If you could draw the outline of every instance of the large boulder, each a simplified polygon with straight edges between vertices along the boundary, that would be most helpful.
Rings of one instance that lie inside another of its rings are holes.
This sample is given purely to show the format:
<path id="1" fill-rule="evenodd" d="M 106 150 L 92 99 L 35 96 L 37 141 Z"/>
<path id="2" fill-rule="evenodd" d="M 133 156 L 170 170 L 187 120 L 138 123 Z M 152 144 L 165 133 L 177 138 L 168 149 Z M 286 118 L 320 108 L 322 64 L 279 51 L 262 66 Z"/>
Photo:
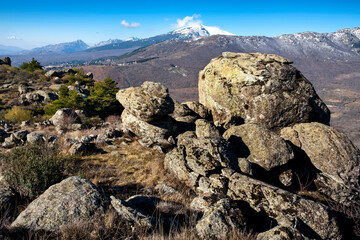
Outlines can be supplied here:
<path id="1" fill-rule="evenodd" d="M 78 115 L 73 111 L 69 108 L 64 108 L 56 111 L 56 113 L 49 119 L 52 124 L 56 126 L 60 126 L 69 125 L 76 123 L 80 123 L 81 121 Z"/>
<path id="2" fill-rule="evenodd" d="M 352 193 L 352 189 L 358 189 L 360 184 L 360 151 L 344 134 L 331 127 L 318 123 L 301 123 L 281 130 L 281 136 L 285 139 L 290 141 L 296 146 L 305 152 L 311 162 L 320 172 L 317 179 L 315 181 L 320 191 L 330 196 L 336 200 L 344 203 L 358 195 L 358 192 Z"/>
<path id="3" fill-rule="evenodd" d="M 233 53 L 225 52 L 220 56 L 212 60 L 200 73 L 199 78 L 199 102 L 210 110 L 216 125 L 223 125 L 227 128 L 229 124 L 238 124 L 243 122 L 259 124 L 268 128 L 278 128 L 288 126 L 296 123 L 317 121 L 325 124 L 329 124 L 330 118 L 330 113 L 328 109 L 316 93 L 312 85 L 297 69 L 290 65 L 292 62 L 287 59 L 273 54 L 250 53 Z"/>
<path id="4" fill-rule="evenodd" d="M 242 157 L 246 157 L 249 162 L 256 164 L 268 171 L 275 167 L 283 165 L 289 162 L 294 156 L 294 154 L 290 146 L 283 139 L 273 132 L 265 128 L 255 124 L 242 124 L 244 125 L 230 127 L 223 135 L 226 140 L 227 140 L 237 148 L 248 148 L 249 156 L 240 156 Z"/>
<path id="5" fill-rule="evenodd" d="M 43 230 L 51 232 L 58 232 L 62 227 L 89 220 L 95 216 L 103 214 L 107 208 L 109 201 L 102 191 L 89 181 L 83 178 L 75 176 L 76 177 L 70 177 L 57 184 L 52 186 L 30 204 L 16 219 L 10 226 L 14 228 L 23 228 L 36 231 L 39 230 Z"/>
<path id="6" fill-rule="evenodd" d="M 173 100 L 169 96 L 168 89 L 160 83 L 148 82 L 149 81 L 142 83 L 141 87 L 133 87 L 121 90 L 116 94 L 116 98 L 127 111 L 131 114 L 143 121 L 149 122 L 154 121 L 162 117 L 172 113 L 174 110 L 174 104 Z"/>

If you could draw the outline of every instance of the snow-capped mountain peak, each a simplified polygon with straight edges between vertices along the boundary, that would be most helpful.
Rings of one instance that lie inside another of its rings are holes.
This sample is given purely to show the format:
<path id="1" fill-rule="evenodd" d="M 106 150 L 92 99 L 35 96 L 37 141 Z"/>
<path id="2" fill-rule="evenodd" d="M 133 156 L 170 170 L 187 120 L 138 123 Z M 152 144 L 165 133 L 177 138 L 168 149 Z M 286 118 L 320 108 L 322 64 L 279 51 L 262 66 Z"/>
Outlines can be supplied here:
<path id="1" fill-rule="evenodd" d="M 135 37 L 131 37 L 125 40 L 123 41 L 137 41 L 141 39 L 136 37 Z"/>
<path id="2" fill-rule="evenodd" d="M 213 27 L 205 26 L 201 24 L 195 24 L 190 26 L 178 29 L 172 32 L 175 34 L 179 34 L 184 35 L 190 37 L 200 37 L 216 35 L 235 35 L 231 33 L 220 29 L 221 28 L 215 27 Z"/>
<path id="3" fill-rule="evenodd" d="M 122 40 L 116 39 L 110 39 L 106 41 L 102 41 L 94 45 L 93 47 L 98 47 L 110 44 L 118 43 L 122 42 Z"/>

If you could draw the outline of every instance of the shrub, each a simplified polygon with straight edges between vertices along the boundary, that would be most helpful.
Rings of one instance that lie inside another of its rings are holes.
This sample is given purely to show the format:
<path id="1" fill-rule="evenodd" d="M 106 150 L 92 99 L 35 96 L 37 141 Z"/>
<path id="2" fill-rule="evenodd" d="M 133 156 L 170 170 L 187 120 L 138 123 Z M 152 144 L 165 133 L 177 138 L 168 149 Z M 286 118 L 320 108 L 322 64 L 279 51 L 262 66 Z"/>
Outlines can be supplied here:
<path id="1" fill-rule="evenodd" d="M 84 101 L 82 97 L 75 91 L 71 91 L 66 87 L 68 86 L 61 86 L 59 94 L 59 98 L 50 104 L 45 106 L 44 108 L 45 114 L 49 115 L 53 115 L 56 111 L 62 108 L 83 109 L 84 107 Z"/>
<path id="2" fill-rule="evenodd" d="M 38 70 L 42 70 L 43 67 L 42 67 L 38 61 L 33 58 L 32 59 L 30 62 L 27 63 L 25 62 L 24 61 L 22 65 L 20 65 L 20 69 L 33 72 L 33 71 Z"/>
<path id="3" fill-rule="evenodd" d="M 1 170 L 4 178 L 11 188 L 12 188 L 22 196 L 34 199 L 46 190 L 50 186 L 59 182 L 64 178 L 64 162 L 60 154 L 54 148 L 43 144 L 30 144 L 23 146 L 2 155 L 1 164 Z"/>
<path id="4" fill-rule="evenodd" d="M 107 116 L 113 114 L 120 114 L 122 109 L 121 105 L 116 99 L 116 94 L 119 90 L 116 86 L 116 82 L 109 78 L 105 78 L 103 82 L 95 82 L 94 86 L 90 90 L 90 96 L 85 100 L 86 108 L 87 112 L 93 115 L 99 115 L 102 117 Z"/>
<path id="5" fill-rule="evenodd" d="M 9 110 L 8 110 L 4 117 L 5 117 L 5 119 L 9 121 L 18 123 L 32 119 L 33 115 L 33 112 L 30 110 L 25 109 L 19 106 L 14 106 Z"/>

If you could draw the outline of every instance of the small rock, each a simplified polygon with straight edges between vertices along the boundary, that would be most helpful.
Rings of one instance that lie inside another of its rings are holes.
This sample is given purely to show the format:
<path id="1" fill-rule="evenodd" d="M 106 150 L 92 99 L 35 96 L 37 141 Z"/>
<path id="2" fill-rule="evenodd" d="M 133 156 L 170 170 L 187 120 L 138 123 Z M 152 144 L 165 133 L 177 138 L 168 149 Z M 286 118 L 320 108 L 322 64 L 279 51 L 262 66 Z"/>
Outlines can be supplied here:
<path id="1" fill-rule="evenodd" d="M 44 136 L 41 134 L 37 132 L 32 132 L 28 134 L 27 135 L 27 142 L 32 143 L 37 143 L 44 142 Z"/>

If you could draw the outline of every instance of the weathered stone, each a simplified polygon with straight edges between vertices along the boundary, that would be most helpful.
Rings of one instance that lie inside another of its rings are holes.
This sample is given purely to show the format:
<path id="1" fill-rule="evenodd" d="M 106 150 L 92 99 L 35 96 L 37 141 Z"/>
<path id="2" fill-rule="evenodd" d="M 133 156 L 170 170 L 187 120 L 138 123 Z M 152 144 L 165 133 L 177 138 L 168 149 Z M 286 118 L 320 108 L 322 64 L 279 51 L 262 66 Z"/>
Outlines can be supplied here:
<path id="1" fill-rule="evenodd" d="M 265 232 L 261 233 L 257 235 L 256 240 L 295 240 L 293 239 L 300 240 L 309 240 L 311 239 L 307 237 L 300 233 L 297 229 L 290 227 L 277 226 Z"/>
<path id="2" fill-rule="evenodd" d="M 211 202 L 206 200 L 204 197 L 198 196 L 192 200 L 192 201 L 190 205 L 190 209 L 194 211 L 199 211 L 203 212 L 209 209 L 209 208 L 212 204 Z"/>
<path id="3" fill-rule="evenodd" d="M 135 197 L 138 197 L 136 196 L 135 196 L 131 198 L 126 201 L 117 199 L 113 196 L 111 196 L 111 203 L 114 208 L 120 216 L 133 223 L 134 224 L 145 227 L 151 228 L 155 226 L 156 225 L 156 221 L 155 217 L 152 216 L 141 210 L 136 207 L 136 204 L 133 204 L 131 200 Z"/>
<path id="4" fill-rule="evenodd" d="M 20 96 L 20 102 L 24 104 L 41 103 L 47 104 L 54 100 L 58 99 L 58 95 L 54 93 L 46 91 L 40 90 L 36 90 L 38 91 L 30 92 L 26 93 Z"/>
<path id="5" fill-rule="evenodd" d="M 202 218 L 196 225 L 196 231 L 200 238 L 205 239 L 227 239 L 231 233 L 235 231 L 240 229 L 244 229 L 246 226 L 245 220 L 242 215 L 241 211 L 238 209 L 236 210 L 231 208 L 230 201 L 229 199 L 222 199 L 217 202 L 205 212 Z"/>
<path id="6" fill-rule="evenodd" d="M 26 85 L 20 84 L 18 88 L 18 90 L 20 94 L 20 95 L 28 92 L 29 90 L 29 89 Z"/>
<path id="7" fill-rule="evenodd" d="M 14 228 L 18 227 L 33 230 L 43 230 L 53 232 L 59 231 L 62 227 L 89 220 L 98 214 L 103 214 L 108 206 L 108 199 L 92 182 L 80 177 L 69 177 L 61 182 L 52 186 L 48 189 L 28 206 L 16 219 L 10 226 Z"/>
<path id="8" fill-rule="evenodd" d="M 290 141 L 305 152 L 310 159 L 311 163 L 321 172 L 315 181 L 320 191 L 338 201 L 345 202 L 357 197 L 358 193 L 352 193 L 351 189 L 356 189 L 360 183 L 360 152 L 348 138 L 342 133 L 331 127 L 318 123 L 303 123 L 301 124 L 297 124 L 292 127 L 285 128 L 281 130 L 281 136 L 285 139 Z"/>
<path id="9" fill-rule="evenodd" d="M 184 102 L 183 105 L 185 105 L 190 109 L 197 114 L 202 118 L 205 119 L 209 119 L 211 114 L 209 112 L 207 108 L 202 104 L 197 101 L 194 101 L 190 102 Z"/>
<path id="10" fill-rule="evenodd" d="M 247 148 L 250 154 L 247 158 L 248 161 L 256 164 L 268 171 L 273 168 L 285 164 L 295 156 L 290 146 L 280 137 L 276 134 L 265 128 L 258 125 L 252 124 L 242 124 L 244 125 L 230 127 L 223 135 L 226 140 L 230 141 L 231 144 L 238 145 L 237 148 Z"/>
<path id="11" fill-rule="evenodd" d="M 159 83 L 148 82 L 144 82 L 141 87 L 133 87 L 121 90 L 116 94 L 116 98 L 129 113 L 139 119 L 143 121 L 148 122 L 154 121 L 162 117 L 172 113 L 174 110 L 174 104 L 173 100 L 169 96 L 168 89 Z"/>
<path id="12" fill-rule="evenodd" d="M 49 119 L 52 123 L 53 125 L 58 126 L 69 126 L 70 124 L 79 123 L 80 121 L 80 119 L 76 113 L 69 108 L 58 109 L 57 111 L 53 116 L 53 117 Z"/>
<path id="13" fill-rule="evenodd" d="M 50 78 L 55 77 L 61 77 L 59 78 L 63 77 L 63 76 L 65 72 L 61 70 L 51 70 L 47 72 L 46 71 L 45 76 Z"/>
<path id="14" fill-rule="evenodd" d="M 91 72 L 89 72 L 85 74 L 85 76 L 91 79 L 93 79 L 93 73 Z"/>
<path id="15" fill-rule="evenodd" d="M 279 174 L 279 179 L 282 184 L 287 187 L 291 186 L 293 182 L 293 179 L 294 175 L 291 169 L 289 169 Z"/>
<path id="16" fill-rule="evenodd" d="M 268 128 L 279 128 L 301 122 L 309 122 L 316 121 L 329 124 L 330 118 L 330 112 L 326 106 L 317 95 L 312 85 L 297 69 L 290 65 L 292 62 L 282 57 L 272 54 L 250 53 L 225 53 L 220 56 L 212 60 L 199 75 L 199 102 L 211 111 L 215 125 L 223 125 L 227 128 L 231 124 L 238 124 L 243 122 L 259 124 Z"/>
<path id="17" fill-rule="evenodd" d="M 176 124 L 175 120 L 170 117 L 164 117 L 155 122 L 147 122 L 140 119 L 133 115 L 126 109 L 122 113 L 121 117 L 123 125 L 123 128 L 127 129 L 134 133 L 138 136 L 144 138 L 142 137 L 147 137 L 153 139 L 166 139 L 176 131 Z"/>
<path id="18" fill-rule="evenodd" d="M 15 147 L 18 143 L 18 141 L 14 136 L 13 138 L 13 134 L 11 134 L 10 137 L 5 138 L 2 144 L 2 147 L 7 148 L 11 148 Z"/>
<path id="19" fill-rule="evenodd" d="M 69 150 L 69 154 L 72 155 L 90 155 L 95 153 L 99 151 L 99 150 L 94 143 L 84 142 L 77 142 L 79 143 L 74 143 Z"/>
<path id="20" fill-rule="evenodd" d="M 182 181 L 195 190 L 199 190 L 201 192 L 215 192 L 219 190 L 223 191 L 227 182 L 222 176 L 211 173 L 219 172 L 222 168 L 231 167 L 233 166 L 235 160 L 228 148 L 227 142 L 222 139 L 218 140 L 201 138 L 197 138 L 194 132 L 187 132 L 178 136 L 178 146 L 166 155 L 164 162 L 164 167 L 177 176 Z M 199 189 L 195 189 L 201 179 L 201 187 L 199 184 Z"/>
<path id="21" fill-rule="evenodd" d="M 219 174 L 213 174 L 208 177 L 200 177 L 198 184 L 198 187 L 195 189 L 199 192 L 203 194 L 226 194 L 227 190 L 228 179 L 225 177 Z"/>
<path id="22" fill-rule="evenodd" d="M 220 140 L 222 138 L 220 133 L 218 129 L 216 128 L 214 124 L 204 119 L 199 119 L 195 122 L 196 128 L 196 134 L 198 138 L 207 138 Z"/>
<path id="23" fill-rule="evenodd" d="M 265 211 L 269 216 L 274 218 L 278 221 L 279 225 L 294 227 L 295 220 L 299 219 L 323 239 L 342 239 L 343 236 L 340 230 L 338 221 L 328 208 L 324 205 L 311 200 L 306 199 L 294 194 L 241 174 L 235 172 L 229 180 L 229 190 L 228 194 L 232 199 L 245 201 L 249 203 L 251 207 L 258 211 Z"/>
<path id="24" fill-rule="evenodd" d="M 44 137 L 41 133 L 37 132 L 32 132 L 28 134 L 27 133 L 26 140 L 27 138 L 27 142 L 32 143 L 37 143 L 44 142 Z"/>

